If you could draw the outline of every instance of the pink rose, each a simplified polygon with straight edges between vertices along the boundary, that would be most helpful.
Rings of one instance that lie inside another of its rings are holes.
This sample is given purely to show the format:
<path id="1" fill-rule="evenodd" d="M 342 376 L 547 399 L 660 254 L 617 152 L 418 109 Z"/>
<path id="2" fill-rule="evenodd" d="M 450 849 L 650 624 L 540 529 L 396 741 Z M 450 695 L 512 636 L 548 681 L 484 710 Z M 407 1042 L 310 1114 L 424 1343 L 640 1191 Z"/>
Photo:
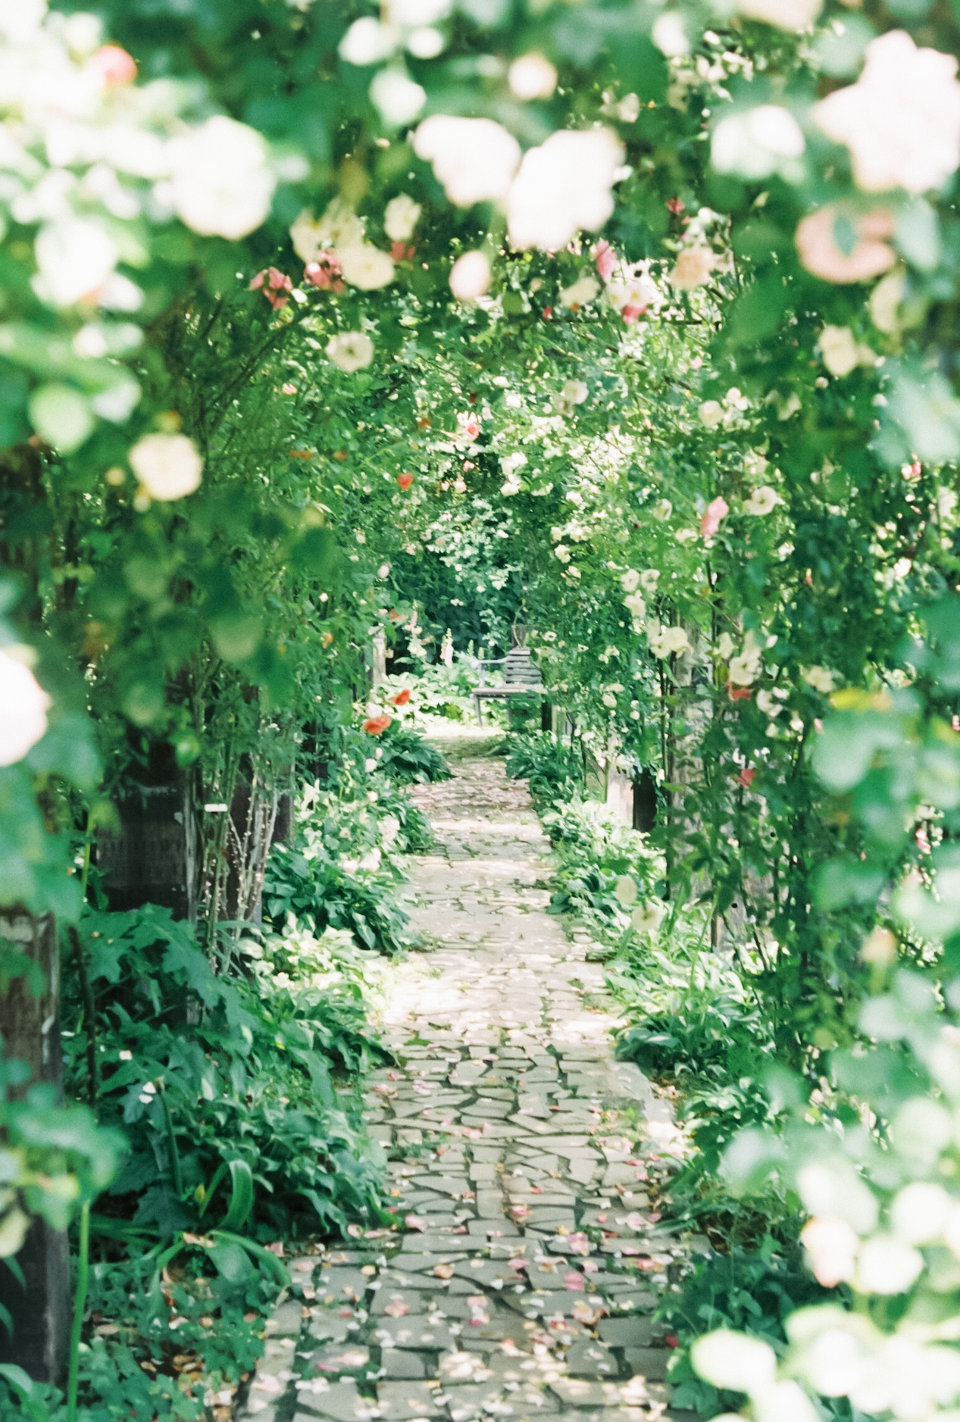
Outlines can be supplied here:
<path id="1" fill-rule="evenodd" d="M 703 537 L 711 537 L 717 532 L 721 522 L 729 511 L 729 504 L 721 497 L 717 497 L 708 505 L 701 521 L 701 533 Z"/>
<path id="2" fill-rule="evenodd" d="M 617 265 L 617 255 L 608 242 L 604 240 L 597 244 L 595 252 L 595 263 L 598 274 L 602 280 L 608 281 Z"/>

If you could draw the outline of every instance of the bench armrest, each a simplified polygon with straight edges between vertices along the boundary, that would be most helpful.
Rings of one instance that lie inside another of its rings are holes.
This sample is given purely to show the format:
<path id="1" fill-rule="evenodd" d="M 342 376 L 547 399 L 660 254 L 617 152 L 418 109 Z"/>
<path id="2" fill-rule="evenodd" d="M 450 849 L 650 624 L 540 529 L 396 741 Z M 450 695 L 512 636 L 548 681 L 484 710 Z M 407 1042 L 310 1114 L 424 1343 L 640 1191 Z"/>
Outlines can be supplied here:
<path id="1" fill-rule="evenodd" d="M 480 670 L 480 686 L 486 686 L 485 680 L 486 668 L 489 666 L 502 665 L 506 662 L 506 658 L 496 659 L 487 659 L 481 658 L 475 660 L 475 666 Z"/>

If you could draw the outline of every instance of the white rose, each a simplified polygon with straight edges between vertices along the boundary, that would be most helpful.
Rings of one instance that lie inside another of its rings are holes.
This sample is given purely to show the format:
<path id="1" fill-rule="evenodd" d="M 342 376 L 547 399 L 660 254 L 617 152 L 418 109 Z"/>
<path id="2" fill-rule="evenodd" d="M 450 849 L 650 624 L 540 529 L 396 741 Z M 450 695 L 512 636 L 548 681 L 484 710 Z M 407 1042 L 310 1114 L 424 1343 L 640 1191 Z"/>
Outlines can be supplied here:
<path id="1" fill-rule="evenodd" d="M 666 498 L 661 498 L 650 510 L 652 517 L 658 521 L 664 522 L 669 519 L 673 511 L 673 507 L 671 501 Z"/>
<path id="2" fill-rule="evenodd" d="M 850 148 L 855 183 L 866 192 L 883 192 L 900 187 L 914 194 L 941 187 L 960 165 L 960 85 L 957 81 L 957 57 L 929 48 L 918 48 L 905 30 L 893 30 L 871 41 L 866 49 L 865 66 L 857 82 L 828 96 L 813 109 L 815 120 L 825 134 Z"/>
<path id="3" fill-rule="evenodd" d="M 871 321 L 878 330 L 888 334 L 896 333 L 900 325 L 900 310 L 906 295 L 906 280 L 903 272 L 898 270 L 889 273 L 878 282 L 871 293 L 868 304 Z"/>
<path id="4" fill-rule="evenodd" d="M 783 707 L 775 698 L 772 692 L 766 689 L 761 689 L 757 694 L 756 699 L 756 703 L 759 710 L 765 715 L 772 719 L 779 715 Z"/>
<path id="5" fill-rule="evenodd" d="M 508 84 L 513 94 L 518 98 L 528 101 L 551 96 L 556 86 L 558 77 L 556 69 L 541 53 L 529 53 L 514 60 L 508 71 Z"/>
<path id="6" fill-rule="evenodd" d="M 746 633 L 741 652 L 729 661 L 729 679 L 735 686 L 749 686 L 760 673 L 762 666 L 762 654 L 754 633 L 751 629 Z"/>
<path id="7" fill-rule="evenodd" d="M 753 491 L 743 506 L 743 512 L 753 516 L 764 516 L 770 513 L 774 507 L 783 502 L 781 496 L 770 485 L 762 485 Z"/>
<path id="8" fill-rule="evenodd" d="M 806 668 L 801 668 L 801 678 L 814 689 L 824 694 L 834 691 L 835 683 L 833 673 L 828 669 L 821 666 L 814 666 Z"/>
<path id="9" fill-rule="evenodd" d="M 116 244 L 101 224 L 93 218 L 71 218 L 41 228 L 35 242 L 35 255 L 38 271 L 38 286 L 44 298 L 57 306 L 69 306 L 85 297 L 93 297 L 112 275 L 119 255 Z"/>
<path id="10" fill-rule="evenodd" d="M 740 14 L 748 18 L 759 20 L 789 31 L 796 31 L 810 28 L 818 16 L 822 7 L 822 0 L 738 0 L 737 9 Z"/>
<path id="11" fill-rule="evenodd" d="M 558 130 L 542 144 L 526 153 L 508 194 L 507 211 L 509 237 L 513 248 L 555 251 L 567 245 L 581 230 L 598 231 L 613 213 L 614 202 L 612 188 L 624 156 L 623 146 L 611 129 L 598 128 L 581 131 Z"/>
<path id="12" fill-rule="evenodd" d="M 431 163 L 436 177 L 443 187 L 449 200 L 457 206 L 468 207 L 480 202 L 498 200 L 506 197 L 520 158 L 520 148 L 515 138 L 493 120 L 482 118 L 467 118 L 437 114 L 426 119 L 417 127 L 413 147 L 418 157 Z"/>
<path id="13" fill-rule="evenodd" d="M 352 331 L 340 333 L 331 338 L 326 347 L 326 356 L 344 372 L 351 374 L 370 365 L 374 357 L 374 346 L 370 337 L 363 332 Z"/>
<path id="14" fill-rule="evenodd" d="M 506 456 L 501 457 L 500 462 L 501 469 L 505 476 L 510 476 L 514 475 L 516 471 L 527 464 L 527 456 L 521 451 L 516 451 Z"/>
<path id="15" fill-rule="evenodd" d="M 637 591 L 629 593 L 622 601 L 630 613 L 635 622 L 642 622 L 646 614 L 646 605 L 643 596 Z"/>
<path id="16" fill-rule="evenodd" d="M 566 404 L 577 406 L 585 402 L 589 395 L 589 389 L 585 382 L 576 380 L 571 378 L 565 381 L 560 393 L 561 400 Z"/>
<path id="17" fill-rule="evenodd" d="M 644 262 L 632 265 L 621 264 L 605 287 L 604 298 L 618 312 L 630 307 L 643 311 L 652 308 L 656 310 L 662 304 L 664 297 Z"/>
<path id="18" fill-rule="evenodd" d="M 826 324 L 822 329 L 818 341 L 822 359 L 827 370 L 834 376 L 839 378 L 847 375 L 856 368 L 859 362 L 859 353 L 857 343 L 849 326 L 840 327 Z"/>
<path id="19" fill-rule="evenodd" d="M 560 292 L 560 303 L 566 307 L 582 306 L 590 303 L 596 298 L 600 290 L 599 284 L 592 276 L 584 276 Z"/>
<path id="20" fill-rule="evenodd" d="M 181 220 L 195 232 L 237 240 L 258 228 L 269 215 L 276 181 L 268 166 L 266 145 L 258 133 L 246 125 L 218 114 L 170 143 L 168 151 L 172 162 L 172 190 L 174 207 Z"/>
<path id="21" fill-rule="evenodd" d="M 660 576 L 660 570 L 651 568 L 641 572 L 639 578 L 639 585 L 646 593 L 651 594 L 655 592 L 657 588 Z"/>
<path id="22" fill-rule="evenodd" d="M 713 428 L 721 424 L 724 418 L 724 408 L 717 400 L 708 400 L 701 403 L 698 409 L 699 418 L 702 424 L 708 428 Z"/>
<path id="23" fill-rule="evenodd" d="M 47 712 L 52 700 L 37 682 L 32 672 L 24 663 L 4 650 L 0 650 L 0 766 L 8 766 L 22 759 L 47 731 Z"/>
<path id="24" fill-rule="evenodd" d="M 461 254 L 454 263 L 450 272 L 449 283 L 452 294 L 459 300 L 467 302 L 475 301 L 487 292 L 492 278 L 490 262 L 485 253 L 478 249 Z"/>
<path id="25" fill-rule="evenodd" d="M 623 573 L 620 580 L 623 590 L 627 593 L 633 593 L 639 587 L 640 581 L 640 574 L 638 570 L 630 569 Z"/>
<path id="26" fill-rule="evenodd" d="M 652 899 L 633 910 L 631 921 L 635 930 L 640 933 L 656 933 L 660 926 L 666 914 L 666 907 L 660 900 Z"/>
<path id="27" fill-rule="evenodd" d="M 689 651 L 691 648 L 686 631 L 681 625 L 660 627 L 655 633 L 651 633 L 649 641 L 651 651 L 657 658 L 664 658 Z"/>
<path id="28" fill-rule="evenodd" d="M 305 265 L 315 261 L 325 249 L 322 239 L 322 220 L 316 220 L 308 210 L 303 210 L 289 229 L 291 244 L 295 253 Z"/>
<path id="29" fill-rule="evenodd" d="M 726 661 L 732 656 L 735 644 L 730 634 L 724 631 L 719 637 L 716 644 L 716 650 L 717 654 L 721 659 Z"/>
<path id="30" fill-rule="evenodd" d="M 395 46 L 396 34 L 371 15 L 355 20 L 341 39 L 338 53 L 347 62 L 358 67 L 372 66 L 389 57 Z"/>
<path id="31" fill-rule="evenodd" d="M 361 290 L 371 290 L 383 288 L 393 281 L 395 273 L 394 262 L 390 256 L 372 244 L 363 243 L 357 246 L 345 249 L 340 253 L 341 273 L 345 282 Z"/>
<path id="32" fill-rule="evenodd" d="M 408 241 L 412 236 L 422 212 L 422 206 L 406 194 L 400 194 L 388 201 L 384 214 L 384 230 L 391 241 Z"/>
<path id="33" fill-rule="evenodd" d="M 801 157 L 805 149 L 805 140 L 798 122 L 787 109 L 774 105 L 760 105 L 748 110 L 725 117 L 717 125 L 712 135 L 711 164 L 718 172 L 735 173 L 750 179 L 760 179 L 770 176 L 784 168 L 788 174 L 795 165 L 790 161 Z"/>
<path id="34" fill-rule="evenodd" d="M 199 452 L 191 439 L 183 434 L 154 433 L 143 436 L 129 451 L 128 460 L 133 471 L 151 499 L 164 502 L 177 500 L 195 492 L 201 483 L 203 462 Z"/>
<path id="35" fill-rule="evenodd" d="M 317 225 L 317 235 L 322 248 L 348 249 L 362 245 L 364 241 L 364 224 L 351 205 L 338 196 L 329 203 Z"/>
<path id="36" fill-rule="evenodd" d="M 563 544 L 558 544 L 554 549 L 554 555 L 560 562 L 566 564 L 570 562 L 571 555 L 568 547 Z"/>
<path id="37" fill-rule="evenodd" d="M 396 127 L 403 127 L 411 123 L 423 109 L 427 96 L 425 89 L 409 77 L 403 69 L 387 68 L 379 71 L 372 80 L 369 91 L 371 100 L 385 122 Z"/>

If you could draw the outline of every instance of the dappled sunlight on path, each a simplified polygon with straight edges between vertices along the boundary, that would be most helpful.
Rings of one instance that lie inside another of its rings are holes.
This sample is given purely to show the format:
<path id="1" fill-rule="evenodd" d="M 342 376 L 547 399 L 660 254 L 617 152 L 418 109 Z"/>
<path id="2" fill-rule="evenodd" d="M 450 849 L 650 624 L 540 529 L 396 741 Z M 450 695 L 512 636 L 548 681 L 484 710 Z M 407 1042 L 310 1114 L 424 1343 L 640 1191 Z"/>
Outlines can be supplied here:
<path id="1" fill-rule="evenodd" d="M 245 1415 L 275 1422 L 434 1419 L 465 1422 L 494 1418 L 635 1422 L 691 1416 L 670 1410 L 664 1376 L 668 1355 L 650 1318 L 679 1241 L 657 1226 L 645 1188 L 648 1161 L 674 1133 L 669 1110 L 635 1066 L 613 1060 L 610 1035 L 615 1019 L 599 965 L 585 961 L 590 940 L 547 913 L 548 847 L 523 784 L 507 781 L 501 761 L 454 747 L 455 777 L 415 792 L 435 829 L 436 849 L 415 859 L 404 899 L 423 947 L 386 971 L 383 1028 L 397 1065 L 377 1072 L 370 1082 L 368 1124 L 387 1150 L 401 1231 L 370 1233 L 316 1259 L 294 1261 L 295 1296 L 280 1306 Z"/>

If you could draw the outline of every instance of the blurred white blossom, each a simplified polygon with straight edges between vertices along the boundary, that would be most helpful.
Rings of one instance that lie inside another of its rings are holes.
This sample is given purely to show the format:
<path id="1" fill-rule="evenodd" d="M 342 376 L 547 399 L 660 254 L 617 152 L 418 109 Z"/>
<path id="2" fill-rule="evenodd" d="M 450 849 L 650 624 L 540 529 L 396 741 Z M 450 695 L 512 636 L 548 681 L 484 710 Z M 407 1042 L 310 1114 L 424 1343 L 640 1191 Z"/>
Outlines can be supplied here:
<path id="1" fill-rule="evenodd" d="M 555 89 L 558 77 L 556 69 L 546 57 L 539 53 L 533 52 L 518 56 L 510 66 L 508 73 L 508 84 L 513 94 L 519 99 L 528 101 L 540 98 L 549 98 Z"/>
<path id="2" fill-rule="evenodd" d="M 846 376 L 856 368 L 860 360 L 858 345 L 850 327 L 846 326 L 840 327 L 828 324 L 822 328 L 818 341 L 821 357 L 827 370 L 837 378 Z"/>
<path id="3" fill-rule="evenodd" d="M 614 204 L 612 189 L 624 155 L 623 145 L 611 129 L 599 128 L 579 131 L 563 130 L 553 133 L 545 142 L 525 154 L 507 200 L 508 231 L 512 246 L 519 249 L 534 247 L 548 252 L 562 248 L 581 231 L 598 231 L 612 215 Z"/>
<path id="4" fill-rule="evenodd" d="M 463 301 L 475 301 L 488 290 L 492 275 L 490 263 L 485 253 L 478 250 L 462 253 L 454 263 L 451 269 L 449 279 L 450 289 L 454 296 Z"/>
<path id="5" fill-rule="evenodd" d="M 385 287 L 393 281 L 395 273 L 394 262 L 390 255 L 370 243 L 362 243 L 356 246 L 344 249 L 339 253 L 342 277 L 348 284 L 362 290 L 373 290 Z"/>
<path id="6" fill-rule="evenodd" d="M 26 663 L 0 648 L 0 766 L 8 766 L 22 759 L 47 730 L 47 711 L 51 704 L 50 698 L 37 682 Z"/>
<path id="7" fill-rule="evenodd" d="M 764 516 L 770 513 L 778 504 L 782 503 L 782 499 L 775 489 L 768 485 L 762 485 L 753 490 L 743 506 L 743 512 L 753 516 Z"/>
<path id="8" fill-rule="evenodd" d="M 370 365 L 374 356 L 374 346 L 370 337 L 363 332 L 353 331 L 339 333 L 331 338 L 326 347 L 326 355 L 335 365 L 348 374 L 353 373 Z"/>
<path id="9" fill-rule="evenodd" d="M 468 207 L 476 203 L 505 198 L 520 160 L 520 148 L 517 140 L 500 125 L 487 118 L 469 118 L 437 114 L 426 119 L 417 128 L 414 138 L 414 150 L 418 157 L 431 163 L 436 177 L 443 187 L 449 200 L 457 206 Z"/>
<path id="10" fill-rule="evenodd" d="M 864 68 L 856 83 L 835 92 L 815 106 L 814 118 L 826 134 L 850 149 L 854 181 L 867 192 L 883 192 L 900 187 L 914 194 L 941 187 L 960 164 L 960 85 L 957 81 L 958 58 L 931 48 L 918 48 L 905 30 L 893 30 L 878 37 L 867 45 Z"/>
<path id="11" fill-rule="evenodd" d="M 186 435 L 175 433 L 154 433 L 143 436 L 129 451 L 128 460 L 141 485 L 151 499 L 164 502 L 177 500 L 195 492 L 201 483 L 203 464 L 200 454 L 192 440 Z"/>
<path id="12" fill-rule="evenodd" d="M 407 194 L 398 194 L 387 203 L 384 213 L 384 230 L 391 241 L 407 241 L 412 237 L 422 212 L 422 206 Z"/>
<path id="13" fill-rule="evenodd" d="M 203 235 L 214 235 L 234 240 L 245 236 L 259 227 L 269 214 L 276 180 L 269 167 L 266 146 L 260 135 L 248 126 L 218 114 L 170 143 L 173 203 L 178 216 L 191 229 Z"/>
<path id="14" fill-rule="evenodd" d="M 70 217 L 41 228 L 35 243 L 35 255 L 38 271 L 38 289 L 43 298 L 56 306 L 70 306 L 84 298 L 95 300 L 99 291 L 113 273 L 119 254 L 116 244 L 101 222 L 93 218 Z"/>
<path id="15" fill-rule="evenodd" d="M 759 20 L 789 31 L 798 31 L 810 28 L 819 15 L 822 7 L 822 0 L 738 0 L 736 8 L 740 14 L 748 18 Z"/>
<path id="16" fill-rule="evenodd" d="M 584 275 L 571 285 L 561 290 L 560 295 L 560 303 L 566 307 L 582 306 L 591 302 L 599 295 L 600 286 L 596 279 L 588 275 Z"/>

